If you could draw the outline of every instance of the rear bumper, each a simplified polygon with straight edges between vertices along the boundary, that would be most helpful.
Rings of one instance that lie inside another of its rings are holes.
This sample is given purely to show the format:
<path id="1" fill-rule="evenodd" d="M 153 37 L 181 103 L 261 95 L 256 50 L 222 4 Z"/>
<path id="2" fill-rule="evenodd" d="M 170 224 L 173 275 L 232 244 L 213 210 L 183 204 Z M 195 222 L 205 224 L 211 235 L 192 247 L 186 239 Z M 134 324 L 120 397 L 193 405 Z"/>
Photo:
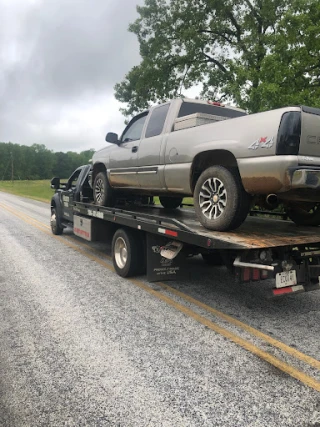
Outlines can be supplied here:
<path id="1" fill-rule="evenodd" d="M 291 185 L 290 184 L 291 189 L 305 189 L 320 190 L 320 168 L 305 167 L 301 168 L 300 166 L 295 168 L 290 168 L 288 172 L 290 177 Z"/>

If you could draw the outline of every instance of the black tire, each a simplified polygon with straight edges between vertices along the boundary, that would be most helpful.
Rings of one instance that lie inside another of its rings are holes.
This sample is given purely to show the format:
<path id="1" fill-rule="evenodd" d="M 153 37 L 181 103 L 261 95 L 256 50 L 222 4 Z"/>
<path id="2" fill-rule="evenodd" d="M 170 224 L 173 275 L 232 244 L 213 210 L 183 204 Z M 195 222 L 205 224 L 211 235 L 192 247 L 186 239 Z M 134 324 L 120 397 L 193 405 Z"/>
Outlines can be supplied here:
<path id="1" fill-rule="evenodd" d="M 55 208 L 51 208 L 51 218 L 50 222 L 52 233 L 55 235 L 61 235 L 63 232 L 63 227 L 60 225 L 59 220 L 57 216 L 57 213 Z"/>
<path id="2" fill-rule="evenodd" d="M 220 231 L 228 231 L 239 227 L 247 217 L 250 209 L 250 197 L 243 188 L 240 176 L 237 171 L 232 171 L 222 166 L 212 166 L 205 170 L 198 179 L 194 192 L 194 202 L 195 210 L 199 220 L 204 227 L 211 230 Z M 216 214 L 216 218 L 212 217 Z"/>
<path id="3" fill-rule="evenodd" d="M 122 229 L 118 229 L 115 233 L 112 240 L 112 255 L 113 265 L 117 274 L 123 277 L 130 277 L 145 273 L 146 267 L 146 261 L 143 234 L 128 230 Z"/>
<path id="4" fill-rule="evenodd" d="M 289 218 L 296 224 L 302 226 L 316 226 L 320 225 L 320 206 L 319 204 L 301 205 L 297 204 L 293 204 L 288 207 L 286 212 Z"/>
<path id="5" fill-rule="evenodd" d="M 181 203 L 182 203 L 183 199 L 182 197 L 173 197 L 163 196 L 159 196 L 159 199 L 162 206 L 167 209 L 175 209 L 179 207 L 180 207 Z"/>
<path id="6" fill-rule="evenodd" d="M 239 206 L 236 217 L 230 229 L 236 229 L 241 226 L 241 225 L 246 219 L 250 211 L 252 200 L 252 196 L 247 193 L 244 189 L 242 185 L 241 178 L 239 177 L 241 189 L 242 194 L 239 201 Z"/>
<path id="7" fill-rule="evenodd" d="M 93 189 L 94 203 L 98 206 L 105 206 L 109 207 L 114 206 L 114 194 L 113 190 L 110 185 L 107 177 L 105 172 L 99 172 L 96 176 L 94 182 Z"/>
<path id="8" fill-rule="evenodd" d="M 216 251 L 208 253 L 203 253 L 202 256 L 203 259 L 206 264 L 212 266 L 220 266 L 224 265 L 224 262 L 222 257 L 219 251 Z"/>

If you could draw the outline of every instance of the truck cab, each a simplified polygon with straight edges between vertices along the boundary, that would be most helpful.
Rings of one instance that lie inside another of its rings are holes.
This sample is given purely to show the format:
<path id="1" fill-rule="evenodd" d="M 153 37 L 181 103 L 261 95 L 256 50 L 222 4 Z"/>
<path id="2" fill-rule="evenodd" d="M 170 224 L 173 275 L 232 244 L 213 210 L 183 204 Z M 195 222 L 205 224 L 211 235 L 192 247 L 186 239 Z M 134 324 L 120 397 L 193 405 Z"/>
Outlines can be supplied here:
<path id="1" fill-rule="evenodd" d="M 77 168 L 72 174 L 67 181 L 61 183 L 59 177 L 52 178 L 51 183 L 51 188 L 55 189 L 55 193 L 51 201 L 51 221 L 56 228 L 57 234 L 61 234 L 64 227 L 64 223 L 72 223 L 73 221 L 72 202 L 91 202 L 93 199 L 93 192 L 91 187 L 89 184 L 89 173 L 91 169 L 91 165 L 84 165 Z"/>

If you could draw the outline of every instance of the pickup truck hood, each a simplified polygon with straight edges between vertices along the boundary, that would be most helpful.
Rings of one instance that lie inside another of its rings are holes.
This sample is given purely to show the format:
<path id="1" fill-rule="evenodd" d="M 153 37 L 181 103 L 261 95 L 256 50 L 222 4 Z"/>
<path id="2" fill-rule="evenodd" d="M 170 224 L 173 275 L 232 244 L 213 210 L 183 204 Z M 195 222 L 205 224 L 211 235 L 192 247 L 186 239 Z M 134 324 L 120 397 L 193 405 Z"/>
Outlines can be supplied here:
<path id="1" fill-rule="evenodd" d="M 95 152 L 92 158 L 92 164 L 93 164 L 98 160 L 99 162 L 103 161 L 108 158 L 109 154 L 112 150 L 116 149 L 118 147 L 114 144 L 108 144 L 107 146 Z"/>

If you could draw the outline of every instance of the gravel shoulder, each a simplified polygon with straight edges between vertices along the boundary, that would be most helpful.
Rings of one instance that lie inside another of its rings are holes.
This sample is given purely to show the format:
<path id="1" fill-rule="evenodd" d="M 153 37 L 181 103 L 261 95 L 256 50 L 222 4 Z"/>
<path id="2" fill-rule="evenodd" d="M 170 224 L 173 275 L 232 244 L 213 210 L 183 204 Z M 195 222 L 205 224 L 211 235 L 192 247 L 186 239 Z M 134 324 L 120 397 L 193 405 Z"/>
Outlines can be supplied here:
<path id="1" fill-rule="evenodd" d="M 320 402 L 318 393 L 146 292 L 58 240 L 0 208 L 0 425 L 5 427 L 36 426 L 196 426 L 316 426 L 320 421 Z M 173 287 L 247 323 L 317 359 L 319 352 L 318 330 L 320 293 L 309 293 L 271 301 L 265 299 L 250 286 L 240 288 L 234 285 L 224 268 L 207 268 L 199 259 L 191 260 L 189 280 L 170 283 Z M 0 203 L 48 225 L 50 213 L 48 204 L 0 193 Z M 109 253 L 108 244 L 95 244 L 92 248 Z"/>

